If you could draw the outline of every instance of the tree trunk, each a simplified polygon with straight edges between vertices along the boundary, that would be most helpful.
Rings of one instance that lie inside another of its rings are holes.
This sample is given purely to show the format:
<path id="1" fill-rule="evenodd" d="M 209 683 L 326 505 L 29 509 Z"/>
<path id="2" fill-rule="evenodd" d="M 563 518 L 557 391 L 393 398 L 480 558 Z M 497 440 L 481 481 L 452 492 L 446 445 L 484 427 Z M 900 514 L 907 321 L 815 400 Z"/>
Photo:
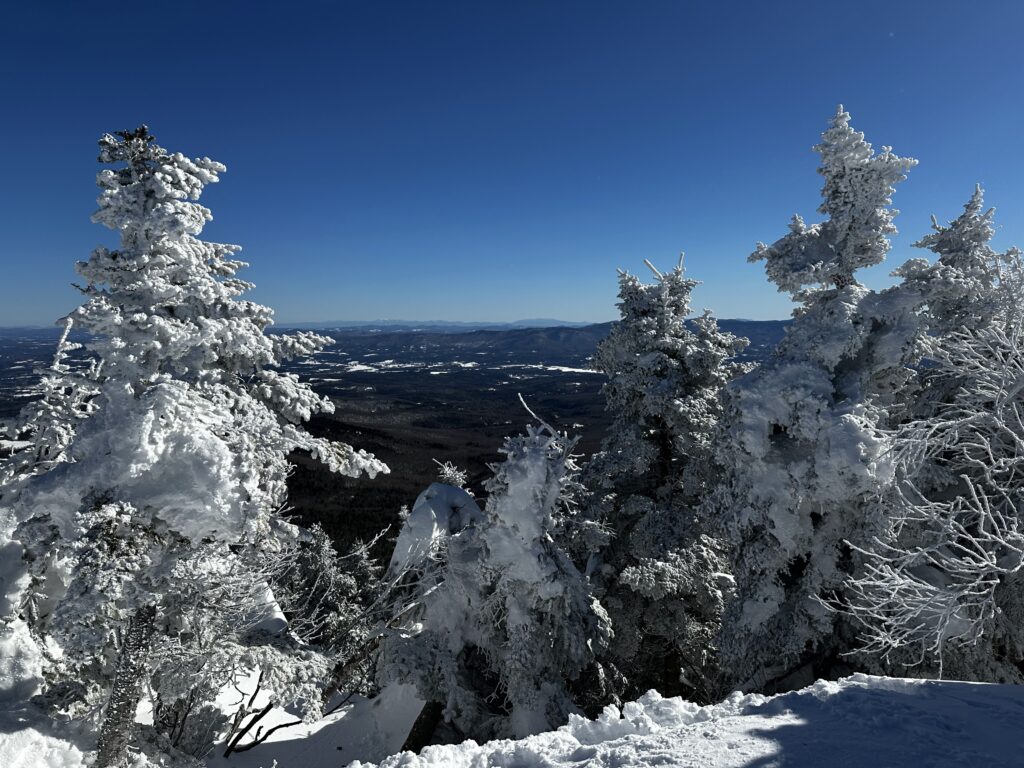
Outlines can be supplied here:
<path id="1" fill-rule="evenodd" d="M 98 739 L 96 768 L 114 768 L 123 764 L 141 693 L 142 678 L 147 668 L 150 641 L 154 631 L 156 612 L 155 606 L 147 605 L 138 609 L 129 623 L 122 648 L 119 655 L 115 678 Z"/>
<path id="2" fill-rule="evenodd" d="M 656 468 L 657 478 L 656 490 L 660 494 L 666 489 L 672 476 L 672 464 L 674 456 L 674 448 L 669 428 L 664 419 L 658 418 L 656 422 L 658 453 Z M 668 491 L 670 496 L 673 489 L 669 486 Z"/>
<path id="3" fill-rule="evenodd" d="M 443 716 L 444 706 L 439 702 L 427 702 L 424 706 L 413 725 L 401 749 L 402 752 L 413 752 L 418 754 L 424 747 L 430 744 L 435 731 Z"/>

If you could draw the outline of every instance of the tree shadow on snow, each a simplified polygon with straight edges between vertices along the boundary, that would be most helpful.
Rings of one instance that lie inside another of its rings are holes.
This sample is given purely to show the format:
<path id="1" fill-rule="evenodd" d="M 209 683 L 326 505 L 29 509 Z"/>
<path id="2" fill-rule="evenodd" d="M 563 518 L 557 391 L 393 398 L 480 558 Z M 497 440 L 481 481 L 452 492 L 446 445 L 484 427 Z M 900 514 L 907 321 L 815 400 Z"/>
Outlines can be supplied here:
<path id="1" fill-rule="evenodd" d="M 828 683 L 820 682 L 803 691 L 782 696 L 748 709 L 743 717 L 738 718 L 741 732 L 730 746 L 739 747 L 752 739 L 775 742 L 774 752 L 736 765 L 745 768 L 773 768 L 777 766 L 844 768 L 885 768 L 889 766 L 989 766 L 1022 764 L 1024 747 L 1024 692 L 1019 687 L 938 681 L 911 681 L 865 677 L 859 682 Z"/>

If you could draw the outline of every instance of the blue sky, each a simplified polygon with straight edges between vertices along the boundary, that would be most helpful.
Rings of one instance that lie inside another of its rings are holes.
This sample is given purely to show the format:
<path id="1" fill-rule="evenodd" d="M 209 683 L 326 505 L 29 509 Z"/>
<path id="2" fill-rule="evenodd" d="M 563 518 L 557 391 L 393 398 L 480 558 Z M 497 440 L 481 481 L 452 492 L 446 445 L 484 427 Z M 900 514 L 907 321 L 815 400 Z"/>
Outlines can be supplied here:
<path id="1" fill-rule="evenodd" d="M 704 281 L 694 299 L 723 317 L 782 318 L 792 307 L 746 259 L 757 241 L 778 239 L 795 211 L 814 221 L 820 183 L 811 147 L 840 101 L 870 141 L 921 160 L 896 195 L 901 230 L 889 262 L 866 276 L 869 285 L 886 285 L 886 272 L 916 252 L 909 244 L 927 231 L 930 214 L 952 219 L 980 181 L 1001 225 L 995 245 L 1024 244 L 1024 95 L 1020 41 L 1024 32 L 1024 2 L 1002 2 L 465 2 L 220 2 L 6 3 L 0 11 L 0 137 L 5 150 L 0 325 L 47 324 L 79 303 L 72 264 L 113 235 L 89 220 L 95 200 L 96 138 L 145 121 L 165 148 L 222 160 L 230 171 L 202 199 L 215 213 L 207 238 L 242 244 L 255 299 L 275 307 L 279 322 L 387 318 L 500 321 L 531 317 L 602 321 L 615 316 L 616 267 L 643 271 L 643 258 L 670 267 L 685 249 L 690 276 Z"/>

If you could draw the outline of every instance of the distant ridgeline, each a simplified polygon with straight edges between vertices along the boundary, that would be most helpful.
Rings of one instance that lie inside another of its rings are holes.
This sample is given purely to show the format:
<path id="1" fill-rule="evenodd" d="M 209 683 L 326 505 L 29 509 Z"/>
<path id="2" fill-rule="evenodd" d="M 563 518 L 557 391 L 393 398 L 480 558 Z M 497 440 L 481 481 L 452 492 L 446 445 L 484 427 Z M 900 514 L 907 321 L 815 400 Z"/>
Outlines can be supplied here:
<path id="1" fill-rule="evenodd" d="M 337 343 L 314 358 L 286 365 L 284 369 L 298 371 L 313 378 L 314 389 L 325 378 L 339 377 L 353 370 L 367 370 L 376 363 L 375 371 L 438 372 L 448 363 L 483 368 L 491 366 L 545 366 L 550 372 L 570 374 L 585 369 L 599 342 L 608 335 L 612 322 L 581 326 L 561 325 L 546 327 L 507 327 L 435 324 L 380 324 L 338 327 L 316 326 L 318 330 L 335 338 Z M 38 369 L 50 363 L 61 328 L 0 328 L 0 418 L 7 418 L 16 414 L 23 404 L 34 397 L 39 379 Z M 751 345 L 741 354 L 740 359 L 754 362 L 764 359 L 783 335 L 787 321 L 720 320 L 719 324 L 724 330 L 749 339 Z M 71 340 L 82 341 L 85 334 L 72 332 Z"/>

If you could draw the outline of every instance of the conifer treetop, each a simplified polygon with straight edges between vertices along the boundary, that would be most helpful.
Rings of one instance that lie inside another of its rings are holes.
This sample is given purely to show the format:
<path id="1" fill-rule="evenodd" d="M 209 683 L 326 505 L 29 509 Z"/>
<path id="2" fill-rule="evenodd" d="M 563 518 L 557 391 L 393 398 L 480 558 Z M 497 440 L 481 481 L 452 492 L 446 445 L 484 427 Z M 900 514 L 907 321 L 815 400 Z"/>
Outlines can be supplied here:
<path id="1" fill-rule="evenodd" d="M 103 135 L 100 140 L 99 161 L 116 167 L 101 170 L 96 179 L 101 191 L 93 221 L 120 233 L 118 249 L 96 248 L 86 262 L 79 262 L 75 268 L 87 282 L 81 289 L 89 300 L 73 314 L 79 327 L 97 338 L 88 346 L 104 360 L 106 377 L 130 383 L 136 395 L 162 376 L 193 382 L 222 381 L 233 376 L 257 375 L 273 399 L 292 386 L 278 374 L 262 370 L 288 358 L 310 354 L 331 342 L 329 338 L 305 332 L 289 336 L 263 334 L 274 320 L 270 308 L 237 297 L 254 287 L 234 274 L 248 264 L 234 258 L 240 246 L 207 242 L 197 238 L 213 214 L 197 202 L 206 186 L 218 181 L 226 166 L 208 158 L 191 159 L 160 147 L 144 125 L 135 130 Z M 331 410 L 328 401 L 316 403 L 309 399 L 288 417 L 296 421 L 317 410 Z"/>
<path id="2" fill-rule="evenodd" d="M 675 482 L 687 462 L 671 460 L 676 470 L 667 475 L 669 455 L 661 456 L 661 472 L 651 472 L 659 457 L 671 449 L 674 457 L 701 457 L 714 429 L 718 392 L 739 369 L 730 360 L 747 347 L 747 340 L 722 331 L 708 311 L 688 325 L 692 290 L 701 282 L 687 277 L 681 260 L 672 270 L 661 272 L 648 263 L 655 281 L 645 284 L 637 275 L 619 271 L 619 307 L 621 319 L 597 348 L 592 365 L 607 377 L 603 390 L 608 409 L 616 418 L 602 445 L 602 463 L 607 473 L 624 481 L 625 476 L 644 476 L 656 485 Z"/>
<path id="3" fill-rule="evenodd" d="M 945 225 L 939 224 L 936 217 L 932 217 L 932 232 L 914 243 L 915 247 L 927 249 L 938 256 L 933 264 L 922 258 L 908 260 L 892 274 L 903 278 L 906 289 L 917 292 L 928 307 L 925 319 L 933 336 L 985 327 L 1001 311 L 1012 309 L 1018 301 L 1013 278 L 1021 273 L 1017 265 L 1022 252 L 1012 247 L 1001 254 L 993 250 L 989 242 L 995 233 L 994 208 L 985 208 L 983 188 L 977 184 L 961 215 Z"/>
<path id="4" fill-rule="evenodd" d="M 308 434 L 300 423 L 319 412 L 332 413 L 334 405 L 295 376 L 276 369 L 285 359 L 317 352 L 332 339 L 308 333 L 290 335 L 265 333 L 274 315 L 269 308 L 237 297 L 252 286 L 234 275 L 245 263 L 232 258 L 239 248 L 198 239 L 211 212 L 196 201 L 226 168 L 209 158 L 191 159 L 160 147 L 145 126 L 100 138 L 100 162 L 110 165 L 97 178 L 101 192 L 93 219 L 120 234 L 118 249 L 98 248 L 76 268 L 88 283 L 81 289 L 88 299 L 70 317 L 91 338 L 85 345 L 102 365 L 95 378 L 94 406 L 66 447 L 70 465 L 26 490 L 23 514 L 46 515 L 70 538 L 76 534 L 80 498 L 102 490 L 192 541 L 252 539 L 268 534 L 277 509 L 285 502 L 289 452 L 304 449 L 334 472 L 351 476 L 389 471 L 373 454 Z"/>
<path id="5" fill-rule="evenodd" d="M 897 157 L 888 146 L 877 154 L 861 132 L 855 131 L 850 124 L 850 115 L 840 105 L 815 150 L 822 157 L 818 171 L 825 179 L 819 212 L 829 217 L 823 222 L 808 226 L 798 214 L 793 217 L 788 234 L 770 246 L 760 242 L 748 261 L 765 260 L 768 277 L 780 290 L 796 294 L 808 287 L 829 286 L 844 288 L 857 282 L 853 274 L 859 269 L 881 263 L 891 246 L 886 236 L 897 232 L 892 220 L 899 212 L 890 206 L 895 185 L 904 180 L 906 172 L 918 162 L 914 159 Z"/>

